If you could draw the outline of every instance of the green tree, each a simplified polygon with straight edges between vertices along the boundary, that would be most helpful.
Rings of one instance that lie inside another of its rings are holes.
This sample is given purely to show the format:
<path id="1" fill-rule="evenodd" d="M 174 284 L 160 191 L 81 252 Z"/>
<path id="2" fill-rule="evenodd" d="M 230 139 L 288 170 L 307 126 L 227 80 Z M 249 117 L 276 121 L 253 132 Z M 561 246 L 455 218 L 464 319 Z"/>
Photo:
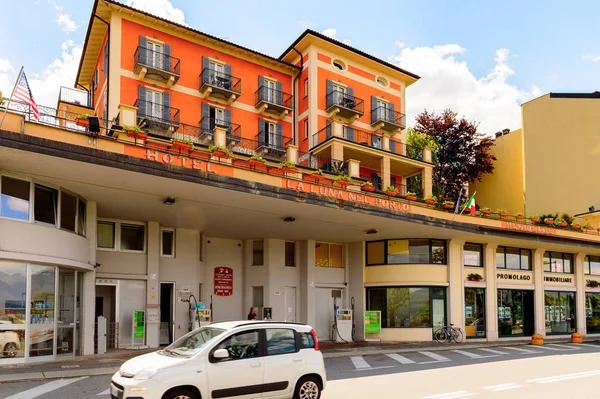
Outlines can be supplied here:
<path id="1" fill-rule="evenodd" d="M 407 150 L 407 156 L 419 159 L 419 154 L 422 154 L 423 148 L 430 148 L 432 151 L 432 161 L 435 167 L 437 164 L 437 160 L 435 156 L 438 146 L 433 138 L 421 132 L 417 132 L 412 128 L 407 128 L 406 144 L 408 145 Z M 423 195 L 423 187 L 421 174 L 418 174 L 407 178 L 407 191 Z M 440 195 L 442 186 L 434 183 L 433 188 L 433 195 Z"/>

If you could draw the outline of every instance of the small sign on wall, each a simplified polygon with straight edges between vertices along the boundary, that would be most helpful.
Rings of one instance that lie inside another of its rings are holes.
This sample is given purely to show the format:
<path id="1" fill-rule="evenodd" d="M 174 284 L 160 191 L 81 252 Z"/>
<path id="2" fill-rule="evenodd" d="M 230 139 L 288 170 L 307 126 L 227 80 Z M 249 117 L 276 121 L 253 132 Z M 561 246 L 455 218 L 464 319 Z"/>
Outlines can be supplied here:
<path id="1" fill-rule="evenodd" d="M 219 296 L 231 296 L 233 293 L 233 269 L 228 267 L 214 267 L 214 295 Z"/>

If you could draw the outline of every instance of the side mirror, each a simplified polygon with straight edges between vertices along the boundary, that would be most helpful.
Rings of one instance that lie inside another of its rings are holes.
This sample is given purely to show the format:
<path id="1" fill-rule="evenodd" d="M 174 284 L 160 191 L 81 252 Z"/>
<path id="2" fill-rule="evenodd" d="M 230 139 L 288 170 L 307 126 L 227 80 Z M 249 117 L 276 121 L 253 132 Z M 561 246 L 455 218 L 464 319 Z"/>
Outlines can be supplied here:
<path id="1" fill-rule="evenodd" d="M 217 349 L 213 354 L 213 358 L 217 360 L 224 360 L 229 358 L 229 354 L 228 350 L 224 349 Z"/>

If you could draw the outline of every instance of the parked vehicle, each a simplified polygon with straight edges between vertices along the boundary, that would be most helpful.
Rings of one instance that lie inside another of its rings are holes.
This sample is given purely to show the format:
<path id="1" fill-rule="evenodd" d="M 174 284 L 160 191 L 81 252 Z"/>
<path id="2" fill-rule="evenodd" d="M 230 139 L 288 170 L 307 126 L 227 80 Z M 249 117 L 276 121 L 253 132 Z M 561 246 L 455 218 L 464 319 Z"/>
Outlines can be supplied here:
<path id="1" fill-rule="evenodd" d="M 198 399 L 234 397 L 239 398 L 258 398 L 267 396 L 272 398 L 319 399 L 326 384 L 325 368 L 315 331 L 309 326 L 297 323 L 259 321 L 216 322 L 195 330 L 185 335 L 163 350 L 136 357 L 124 363 L 117 373 L 113 375 L 110 388 L 111 398 L 164 399 Z"/>

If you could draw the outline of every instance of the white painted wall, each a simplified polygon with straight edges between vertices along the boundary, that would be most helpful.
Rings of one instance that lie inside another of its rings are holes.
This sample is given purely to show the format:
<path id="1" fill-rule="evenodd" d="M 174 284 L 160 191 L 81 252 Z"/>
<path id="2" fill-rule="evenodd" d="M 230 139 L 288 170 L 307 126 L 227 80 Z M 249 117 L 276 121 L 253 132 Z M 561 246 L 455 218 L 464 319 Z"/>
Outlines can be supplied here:
<path id="1" fill-rule="evenodd" d="M 242 308 L 243 302 L 244 284 L 243 261 L 243 247 L 241 241 L 221 238 L 206 237 L 205 268 L 205 287 L 206 297 L 210 299 L 210 294 L 213 294 L 213 321 L 238 320 L 242 320 L 246 318 L 247 310 Z M 214 295 L 214 268 L 223 266 L 233 268 L 233 295 L 228 297 L 219 297 Z"/>
<path id="2" fill-rule="evenodd" d="M 147 272 L 147 254 L 143 253 L 133 253 L 113 251 L 98 250 L 96 254 L 96 261 L 101 265 L 97 270 L 99 277 L 105 274 L 117 274 L 146 276 Z"/>

